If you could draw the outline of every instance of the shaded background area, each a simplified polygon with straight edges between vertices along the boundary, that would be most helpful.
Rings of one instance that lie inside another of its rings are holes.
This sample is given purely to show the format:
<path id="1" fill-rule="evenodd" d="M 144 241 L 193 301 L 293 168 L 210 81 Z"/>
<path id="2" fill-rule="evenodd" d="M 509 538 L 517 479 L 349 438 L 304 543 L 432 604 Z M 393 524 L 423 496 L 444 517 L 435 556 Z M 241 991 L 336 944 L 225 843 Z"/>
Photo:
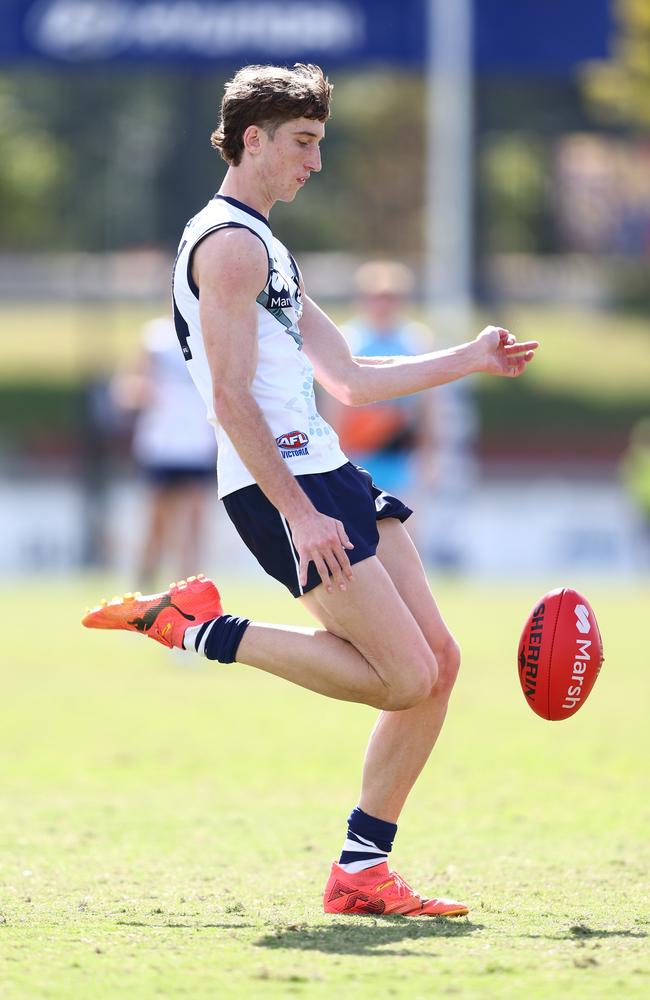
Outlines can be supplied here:
<path id="1" fill-rule="evenodd" d="M 135 354 L 143 322 L 168 311 L 169 272 L 182 226 L 216 189 L 225 169 L 208 144 L 224 82 L 242 62 L 313 59 L 324 65 L 335 85 L 333 114 L 324 147 L 324 170 L 293 205 L 274 210 L 273 228 L 297 256 L 311 293 L 340 321 L 350 316 L 353 266 L 370 256 L 397 257 L 412 266 L 417 280 L 416 316 L 434 321 L 434 345 L 445 346 L 458 337 L 429 312 L 427 256 L 427 4 L 356 3 L 290 3 L 282 19 L 275 4 L 215 3 L 188 4 L 15 0 L 5 5 L 6 28 L 0 49 L 0 317 L 3 351 L 0 400 L 0 507 L 7 532 L 0 556 L 2 572 L 64 570 L 91 565 L 127 570 L 137 543 L 140 498 L 129 456 L 129 425 L 118 419 L 108 400 L 107 381 Z M 474 379 L 465 397 L 447 393 L 442 416 L 451 459 L 436 489 L 423 499 L 429 531 L 424 552 L 433 567 L 487 574 L 577 570 L 634 575 L 648 571 L 649 461 L 644 418 L 650 419 L 650 334 L 648 329 L 650 228 L 649 66 L 650 10 L 645 2 L 493 0 L 474 5 L 471 192 L 473 329 L 494 321 L 543 344 L 534 366 L 520 382 Z M 206 545 L 239 553 L 215 504 L 214 536 Z M 453 461 L 459 435 L 463 440 L 463 462 Z"/>

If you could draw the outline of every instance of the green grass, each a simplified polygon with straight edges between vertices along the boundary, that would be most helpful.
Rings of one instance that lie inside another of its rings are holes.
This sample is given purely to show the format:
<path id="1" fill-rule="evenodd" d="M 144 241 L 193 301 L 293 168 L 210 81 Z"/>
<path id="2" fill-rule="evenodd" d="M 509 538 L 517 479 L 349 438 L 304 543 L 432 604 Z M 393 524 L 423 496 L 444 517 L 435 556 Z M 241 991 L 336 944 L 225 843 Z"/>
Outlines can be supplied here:
<path id="1" fill-rule="evenodd" d="M 534 599 L 555 580 L 504 587 L 446 583 L 438 588 L 440 602 L 464 649 L 464 668 L 443 736 L 403 815 L 395 856 L 396 868 L 421 889 L 466 899 L 472 915 L 459 921 L 324 917 L 319 896 L 330 860 L 340 846 L 346 814 L 356 800 L 360 761 L 374 713 L 365 707 L 329 702 L 245 667 L 181 661 L 137 636 L 85 632 L 77 623 L 84 606 L 102 593 L 98 580 L 4 585 L 0 816 L 0 994 L 4 1000 L 151 998 L 279 997 L 528 998 L 647 997 L 650 991 L 649 928 L 648 664 L 642 623 L 647 616 L 649 588 L 610 589 L 582 580 L 600 619 L 607 662 L 586 707 L 567 723 L 547 724 L 529 712 L 519 689 L 515 665 L 518 631 Z M 271 584 L 223 583 L 227 606 L 267 620 L 301 621 L 300 609 Z"/>

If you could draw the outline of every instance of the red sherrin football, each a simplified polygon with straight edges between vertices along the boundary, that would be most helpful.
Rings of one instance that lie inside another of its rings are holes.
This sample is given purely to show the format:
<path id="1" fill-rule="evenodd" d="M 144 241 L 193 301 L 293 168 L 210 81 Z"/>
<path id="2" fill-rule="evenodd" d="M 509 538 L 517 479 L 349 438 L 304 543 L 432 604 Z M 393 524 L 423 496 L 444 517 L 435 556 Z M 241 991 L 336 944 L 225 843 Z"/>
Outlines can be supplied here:
<path id="1" fill-rule="evenodd" d="M 585 702 L 597 678 L 603 659 L 602 639 L 594 612 L 586 598 L 572 588 L 558 588 L 545 595 L 538 601 L 527 620 L 520 639 L 518 659 L 519 678 L 524 695 L 529 705 L 536 714 L 547 720 L 561 720 L 573 715 Z"/>

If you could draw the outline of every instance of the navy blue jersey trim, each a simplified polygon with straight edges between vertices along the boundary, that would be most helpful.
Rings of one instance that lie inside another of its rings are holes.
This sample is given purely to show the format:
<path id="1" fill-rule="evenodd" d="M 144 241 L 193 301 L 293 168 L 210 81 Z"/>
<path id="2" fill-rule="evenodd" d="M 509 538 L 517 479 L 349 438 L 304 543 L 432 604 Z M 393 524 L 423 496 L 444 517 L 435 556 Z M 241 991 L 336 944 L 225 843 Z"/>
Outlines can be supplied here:
<path id="1" fill-rule="evenodd" d="M 287 249 L 287 253 L 290 261 L 290 263 L 294 270 L 296 276 L 296 280 L 299 281 L 301 273 L 299 268 L 292 253 Z"/>
<path id="2" fill-rule="evenodd" d="M 240 210 L 246 212 L 265 224 L 270 229 L 269 221 L 263 215 L 244 203 L 237 200 L 231 197 L 217 193 L 213 198 L 224 200 Z"/>
<path id="3" fill-rule="evenodd" d="M 299 268 L 291 252 L 287 248 L 287 253 L 290 261 L 290 265 L 294 273 L 293 275 L 296 285 L 298 293 L 299 299 L 302 295 L 301 278 L 301 273 Z"/>
<path id="4" fill-rule="evenodd" d="M 190 251 L 188 256 L 187 269 L 187 281 L 190 288 L 196 299 L 199 300 L 199 289 L 194 280 L 192 273 L 192 264 L 194 252 L 206 237 L 217 231 L 227 228 L 238 228 L 245 229 L 257 237 L 263 244 L 267 257 L 267 276 L 263 291 L 269 281 L 271 274 L 271 261 L 268 249 L 262 237 L 253 229 L 243 224 L 229 221 L 218 224 L 206 231 L 196 242 Z"/>
<path id="5" fill-rule="evenodd" d="M 173 288 L 172 289 L 172 295 L 173 317 L 175 330 L 183 353 L 184 359 L 187 361 L 192 360 L 193 355 L 190 347 L 188 341 L 190 337 L 190 331 L 187 322 L 179 310 Z"/>

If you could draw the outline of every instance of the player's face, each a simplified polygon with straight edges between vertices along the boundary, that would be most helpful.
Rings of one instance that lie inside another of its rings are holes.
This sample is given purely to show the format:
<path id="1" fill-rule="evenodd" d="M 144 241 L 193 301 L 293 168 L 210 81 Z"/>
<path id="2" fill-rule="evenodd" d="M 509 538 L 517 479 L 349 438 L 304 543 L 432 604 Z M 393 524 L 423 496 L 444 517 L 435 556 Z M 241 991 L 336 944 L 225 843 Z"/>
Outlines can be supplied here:
<path id="1" fill-rule="evenodd" d="M 264 182 L 273 199 L 287 202 L 292 201 L 299 189 L 304 186 L 311 173 L 321 169 L 320 143 L 324 136 L 325 128 L 322 122 L 304 118 L 299 118 L 282 124 L 277 129 L 273 137 L 265 136 L 264 151 L 261 165 L 263 172 Z"/>

